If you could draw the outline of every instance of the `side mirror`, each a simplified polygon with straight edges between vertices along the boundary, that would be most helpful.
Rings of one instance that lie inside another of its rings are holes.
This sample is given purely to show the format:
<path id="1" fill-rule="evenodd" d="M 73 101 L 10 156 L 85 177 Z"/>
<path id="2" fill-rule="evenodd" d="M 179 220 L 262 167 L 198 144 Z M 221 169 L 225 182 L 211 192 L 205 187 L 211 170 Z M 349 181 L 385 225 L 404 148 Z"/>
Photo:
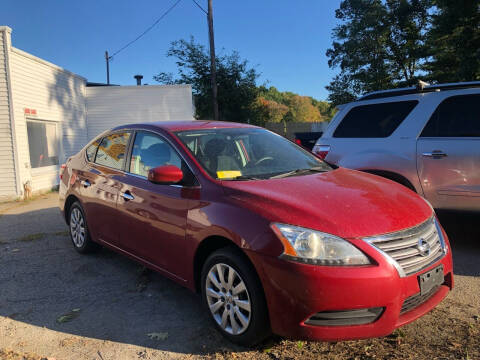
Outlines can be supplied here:
<path id="1" fill-rule="evenodd" d="M 175 184 L 179 182 L 183 179 L 183 173 L 181 169 L 176 166 L 172 165 L 163 165 L 165 166 L 160 166 L 150 169 L 148 173 L 148 180 L 153 183 L 160 184 Z"/>

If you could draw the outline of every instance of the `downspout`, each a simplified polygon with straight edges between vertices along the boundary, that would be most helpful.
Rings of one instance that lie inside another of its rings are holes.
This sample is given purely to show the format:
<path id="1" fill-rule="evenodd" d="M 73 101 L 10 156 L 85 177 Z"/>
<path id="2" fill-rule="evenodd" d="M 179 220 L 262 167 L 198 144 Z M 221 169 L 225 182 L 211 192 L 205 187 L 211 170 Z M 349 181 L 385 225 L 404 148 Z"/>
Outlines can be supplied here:
<path id="1" fill-rule="evenodd" d="M 19 198 L 22 193 L 22 185 L 20 179 L 20 172 L 18 155 L 17 140 L 16 129 L 14 117 L 13 100 L 12 96 L 11 77 L 11 73 L 10 68 L 9 59 L 11 44 L 11 35 L 12 29 L 9 27 L 3 27 L 4 35 L 5 33 L 4 42 L 5 63 L 6 69 L 6 77 L 8 98 L 10 121 L 11 134 L 13 151 L 14 163 L 14 168 L 16 188 L 16 194 Z"/>

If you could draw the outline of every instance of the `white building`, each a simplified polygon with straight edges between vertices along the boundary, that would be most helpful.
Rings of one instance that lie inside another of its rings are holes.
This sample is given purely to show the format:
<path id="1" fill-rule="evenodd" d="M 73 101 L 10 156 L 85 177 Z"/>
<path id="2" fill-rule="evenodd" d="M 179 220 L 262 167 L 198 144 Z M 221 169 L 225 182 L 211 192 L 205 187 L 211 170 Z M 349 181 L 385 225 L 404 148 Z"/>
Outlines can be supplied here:
<path id="1" fill-rule="evenodd" d="M 11 28 L 0 25 L 0 201 L 17 198 L 23 196 L 24 186 L 29 180 L 34 192 L 50 189 L 58 184 L 58 168 L 68 157 L 77 152 L 91 139 L 104 130 L 123 124 L 136 122 L 178 120 L 192 120 L 194 112 L 190 85 L 155 86 L 88 86 L 86 79 L 82 77 L 16 48 L 11 45 Z"/>

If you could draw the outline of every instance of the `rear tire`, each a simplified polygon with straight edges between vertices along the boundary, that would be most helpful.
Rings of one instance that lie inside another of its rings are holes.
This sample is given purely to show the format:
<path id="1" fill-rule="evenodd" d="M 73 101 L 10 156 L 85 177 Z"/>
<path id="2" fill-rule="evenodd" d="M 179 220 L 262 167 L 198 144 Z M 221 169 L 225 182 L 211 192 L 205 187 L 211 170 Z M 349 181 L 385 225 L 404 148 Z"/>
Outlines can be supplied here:
<path id="1" fill-rule="evenodd" d="M 268 337 L 271 333 L 269 322 L 268 312 L 263 289 L 256 273 L 252 266 L 238 250 L 230 246 L 216 251 L 209 256 L 203 266 L 201 277 L 202 293 L 202 298 L 205 308 L 217 330 L 232 343 L 244 346 L 254 346 Z"/>
<path id="2" fill-rule="evenodd" d="M 69 210 L 69 232 L 74 248 L 80 253 L 84 254 L 93 252 L 97 250 L 100 246 L 96 243 L 92 241 L 89 233 L 84 210 L 78 201 L 72 204 Z"/>

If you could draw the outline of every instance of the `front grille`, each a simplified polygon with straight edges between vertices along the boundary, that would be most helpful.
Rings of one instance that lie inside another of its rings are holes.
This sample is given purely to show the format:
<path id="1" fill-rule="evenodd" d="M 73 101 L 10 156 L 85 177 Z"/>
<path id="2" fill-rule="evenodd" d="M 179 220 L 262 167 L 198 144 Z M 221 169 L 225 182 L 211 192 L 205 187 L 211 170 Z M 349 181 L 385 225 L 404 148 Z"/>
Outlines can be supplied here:
<path id="1" fill-rule="evenodd" d="M 434 217 L 433 217 L 421 224 L 412 228 L 389 234 L 372 237 L 364 239 L 378 249 L 390 259 L 391 259 L 399 272 L 401 276 L 407 276 L 417 272 L 427 267 L 439 259 L 444 255 L 446 250 L 443 238 L 439 232 L 439 228 Z"/>
<path id="2" fill-rule="evenodd" d="M 430 290 L 429 292 L 424 294 L 418 293 L 414 295 L 407 298 L 404 302 L 401 309 L 400 314 L 403 314 L 411 310 L 424 303 L 438 291 L 441 285 L 438 285 Z"/>

